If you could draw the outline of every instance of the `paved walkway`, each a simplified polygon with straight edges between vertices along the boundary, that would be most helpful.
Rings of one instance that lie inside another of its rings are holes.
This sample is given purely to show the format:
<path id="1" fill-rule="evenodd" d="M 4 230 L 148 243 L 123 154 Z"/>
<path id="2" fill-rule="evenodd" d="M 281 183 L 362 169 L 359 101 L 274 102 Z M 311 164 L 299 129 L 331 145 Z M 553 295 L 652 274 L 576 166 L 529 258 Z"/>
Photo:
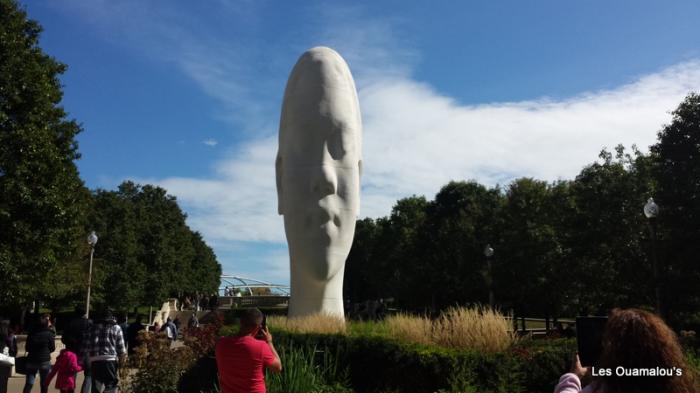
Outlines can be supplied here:
<path id="1" fill-rule="evenodd" d="M 21 393 L 24 386 L 25 380 L 25 376 L 23 375 L 16 374 L 9 379 L 8 388 L 8 393 Z M 79 392 L 82 385 L 83 379 L 83 373 L 78 373 L 76 388 L 77 386 L 76 392 Z M 32 390 L 32 393 L 40 393 L 40 383 L 38 373 L 37 374 L 37 378 Z M 53 379 L 48 392 L 54 393 L 60 391 L 54 388 L 55 384 L 55 378 Z"/>

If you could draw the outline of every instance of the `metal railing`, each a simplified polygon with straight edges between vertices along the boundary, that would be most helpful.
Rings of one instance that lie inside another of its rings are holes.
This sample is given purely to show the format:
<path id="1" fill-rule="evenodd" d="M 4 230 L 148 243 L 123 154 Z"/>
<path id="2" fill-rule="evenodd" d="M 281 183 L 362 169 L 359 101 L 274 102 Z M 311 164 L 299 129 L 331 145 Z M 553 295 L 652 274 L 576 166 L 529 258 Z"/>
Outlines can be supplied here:
<path id="1" fill-rule="evenodd" d="M 285 308 L 288 306 L 289 296 L 281 295 L 283 296 L 267 295 L 261 296 L 229 296 L 219 297 L 218 302 L 218 308 L 242 308 L 253 307 L 276 308 Z"/>

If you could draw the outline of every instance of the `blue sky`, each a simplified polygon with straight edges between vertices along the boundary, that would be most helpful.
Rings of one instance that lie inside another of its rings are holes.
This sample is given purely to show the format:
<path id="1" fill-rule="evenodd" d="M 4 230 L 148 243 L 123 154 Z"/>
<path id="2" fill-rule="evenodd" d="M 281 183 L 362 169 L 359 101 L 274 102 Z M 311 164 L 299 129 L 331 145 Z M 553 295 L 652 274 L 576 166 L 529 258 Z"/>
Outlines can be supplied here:
<path id="1" fill-rule="evenodd" d="M 82 157 L 77 163 L 88 187 L 112 189 L 125 179 L 161 185 L 177 197 L 188 216 L 188 225 L 203 233 L 227 272 L 287 284 L 289 272 L 282 220 L 276 209 L 274 166 L 280 105 L 286 79 L 299 54 L 319 44 L 335 48 L 348 61 L 358 86 L 364 129 L 361 217 L 387 215 L 396 199 L 416 194 L 430 198 L 449 180 L 475 179 L 488 185 L 505 184 L 516 177 L 529 176 L 549 180 L 572 178 L 605 147 L 636 144 L 644 151 L 686 93 L 700 90 L 699 1 L 436 1 L 432 2 L 378 1 L 319 2 L 210 0 L 206 2 L 176 1 L 39 0 L 23 2 L 30 16 L 43 24 L 42 48 L 70 67 L 63 77 L 65 109 L 85 127 L 79 138 Z"/>

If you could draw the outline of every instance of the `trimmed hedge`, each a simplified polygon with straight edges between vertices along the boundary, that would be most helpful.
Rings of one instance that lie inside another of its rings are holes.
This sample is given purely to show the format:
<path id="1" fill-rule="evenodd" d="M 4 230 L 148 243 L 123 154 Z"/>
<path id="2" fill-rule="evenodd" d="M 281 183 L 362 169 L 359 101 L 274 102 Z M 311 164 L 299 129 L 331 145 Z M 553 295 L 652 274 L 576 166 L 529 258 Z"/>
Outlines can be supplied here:
<path id="1" fill-rule="evenodd" d="M 559 340 L 527 341 L 504 353 L 489 354 L 460 351 L 402 343 L 380 336 L 354 336 L 292 333 L 278 330 L 274 335 L 277 346 L 314 347 L 336 353 L 343 366 L 349 367 L 352 388 L 358 393 L 392 391 L 411 393 L 435 392 L 441 389 L 448 393 L 456 380 L 461 382 L 460 386 L 467 384 L 478 392 L 531 392 L 552 391 L 563 370 L 567 369 L 576 344 L 574 340 Z"/>
<path id="2" fill-rule="evenodd" d="M 569 369 L 572 356 L 576 350 L 576 339 L 525 339 L 505 352 L 491 354 L 469 351 L 464 351 L 400 342 L 395 339 L 377 334 L 333 334 L 295 333 L 284 330 L 273 330 L 276 348 L 314 348 L 318 351 L 329 351 L 338 362 L 338 367 L 348 369 L 352 390 L 357 393 L 456 393 L 477 392 L 481 393 L 496 392 L 551 392 L 562 373 Z M 688 337 L 682 340 L 691 365 L 698 369 L 700 365 L 700 340 L 694 337 Z M 226 325 L 220 332 L 225 335 L 235 333 L 235 328 Z"/>
<path id="3" fill-rule="evenodd" d="M 239 321 L 240 313 L 247 308 L 233 308 L 222 312 L 223 314 L 224 324 L 227 326 L 237 326 Z M 271 308 L 259 307 L 258 309 L 265 315 L 281 315 L 286 316 L 288 312 L 286 308 Z"/>

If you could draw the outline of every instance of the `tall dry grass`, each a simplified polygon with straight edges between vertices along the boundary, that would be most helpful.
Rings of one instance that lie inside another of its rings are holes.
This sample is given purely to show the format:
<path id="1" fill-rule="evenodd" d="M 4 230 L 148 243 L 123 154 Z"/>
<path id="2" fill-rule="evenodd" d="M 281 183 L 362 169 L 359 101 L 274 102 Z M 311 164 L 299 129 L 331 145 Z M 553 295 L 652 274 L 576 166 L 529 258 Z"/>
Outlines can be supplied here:
<path id="1" fill-rule="evenodd" d="M 477 306 L 472 308 L 454 307 L 445 311 L 435 320 L 422 316 L 414 316 L 401 314 L 388 317 L 385 322 L 392 337 L 402 340 L 422 344 L 437 345 L 449 348 L 475 350 L 485 352 L 498 352 L 506 349 L 516 342 L 517 336 L 510 328 L 510 324 L 504 315 L 497 310 L 486 307 Z"/>
<path id="2" fill-rule="evenodd" d="M 433 327 L 432 322 L 429 318 L 401 313 L 389 316 L 384 321 L 389 332 L 389 336 L 394 338 L 400 341 L 404 341 L 429 345 L 434 344 L 433 337 Z"/>
<path id="3" fill-rule="evenodd" d="M 267 316 L 267 322 L 268 326 L 280 328 L 289 331 L 299 333 L 314 333 L 337 334 L 346 334 L 347 330 L 345 319 L 335 316 L 323 314 L 316 314 L 310 316 L 294 318 L 288 318 L 284 316 Z"/>

